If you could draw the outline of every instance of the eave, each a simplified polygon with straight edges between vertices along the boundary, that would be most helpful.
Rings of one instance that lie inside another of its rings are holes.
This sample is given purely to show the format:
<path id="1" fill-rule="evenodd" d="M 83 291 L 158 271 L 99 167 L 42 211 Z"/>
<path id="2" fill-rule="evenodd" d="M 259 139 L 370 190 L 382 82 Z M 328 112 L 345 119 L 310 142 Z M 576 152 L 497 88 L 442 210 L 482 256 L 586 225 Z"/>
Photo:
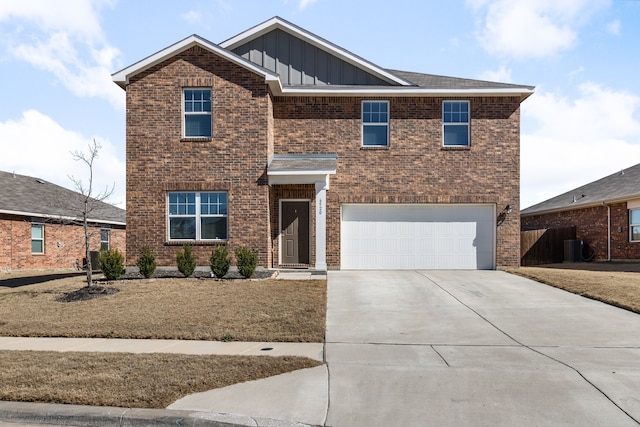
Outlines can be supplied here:
<path id="1" fill-rule="evenodd" d="M 520 217 L 530 217 L 534 216 L 565 212 L 590 208 L 611 205 L 621 203 L 623 203 L 640 198 L 640 194 L 636 194 L 627 196 L 603 200 L 584 203 L 579 203 L 536 211 L 531 213 L 523 212 L 521 210 Z"/>
<path id="2" fill-rule="evenodd" d="M 195 46 L 199 46 L 228 60 L 248 70 L 264 77 L 265 81 L 271 87 L 275 82 L 275 87 L 280 86 L 278 75 L 258 66 L 231 52 L 213 43 L 194 34 L 168 47 L 137 62 L 111 75 L 114 82 L 124 89 L 129 82 L 130 78 L 162 62 Z"/>
<path id="3" fill-rule="evenodd" d="M 38 213 L 21 211 L 5 210 L 0 209 L 0 214 L 6 214 L 10 215 L 49 219 L 61 221 L 71 221 L 76 222 L 83 221 L 82 218 L 64 215 L 58 215 Z M 117 221 L 111 220 L 106 220 L 90 218 L 87 218 L 87 222 L 93 224 L 100 224 L 117 225 L 126 226 L 126 222 Z"/>
<path id="4" fill-rule="evenodd" d="M 378 86 L 374 87 L 362 86 L 345 87 L 329 86 L 308 86 L 302 87 L 282 86 L 278 84 L 269 85 L 274 96 L 321 96 L 344 97 L 457 97 L 493 97 L 518 96 L 523 101 L 534 93 L 534 89 L 520 88 L 502 88 L 486 89 L 474 88 L 452 89 L 436 89 L 416 87 L 386 87 Z"/>

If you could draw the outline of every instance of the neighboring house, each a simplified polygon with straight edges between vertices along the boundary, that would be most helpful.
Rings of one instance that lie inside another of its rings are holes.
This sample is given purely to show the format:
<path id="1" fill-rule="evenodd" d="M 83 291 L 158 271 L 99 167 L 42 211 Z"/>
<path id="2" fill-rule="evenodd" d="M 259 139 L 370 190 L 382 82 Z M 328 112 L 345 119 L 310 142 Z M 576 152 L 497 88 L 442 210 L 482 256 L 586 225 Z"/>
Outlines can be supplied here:
<path id="1" fill-rule="evenodd" d="M 76 268 L 76 260 L 81 264 L 86 257 L 82 221 L 82 209 L 84 197 L 80 194 L 38 178 L 0 171 L 0 271 Z M 88 216 L 90 228 L 90 250 L 95 251 L 111 248 L 116 248 L 125 254 L 125 210 L 102 202 L 92 201 L 89 206 L 93 207 Z"/>
<path id="2" fill-rule="evenodd" d="M 535 89 L 530 86 L 489 82 L 384 69 L 277 16 L 217 45 L 194 34 L 114 74 L 112 79 L 126 91 L 128 265 L 143 246 L 150 246 L 160 266 L 175 266 L 175 252 L 185 243 L 193 244 L 198 264 L 205 267 L 215 245 L 227 244 L 231 252 L 241 244 L 259 252 L 259 265 L 269 268 L 293 267 L 359 269 L 488 269 L 519 264 L 519 215 L 520 105 Z"/>
<path id="3" fill-rule="evenodd" d="M 584 256 L 589 258 L 593 255 L 593 260 L 640 260 L 640 164 L 631 167 L 527 208 L 521 212 L 522 230 L 548 229 L 574 226 L 576 230 L 576 239 L 582 240 L 586 246 Z"/>

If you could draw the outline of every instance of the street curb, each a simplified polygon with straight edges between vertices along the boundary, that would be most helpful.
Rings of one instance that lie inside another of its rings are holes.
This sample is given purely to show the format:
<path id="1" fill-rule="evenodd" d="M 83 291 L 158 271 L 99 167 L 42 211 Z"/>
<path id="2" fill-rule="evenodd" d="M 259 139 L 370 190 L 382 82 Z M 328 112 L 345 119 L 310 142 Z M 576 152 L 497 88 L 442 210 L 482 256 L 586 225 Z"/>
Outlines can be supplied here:
<path id="1" fill-rule="evenodd" d="M 288 427 L 304 427 L 308 425 L 293 422 L 216 413 L 173 410 L 108 407 L 37 403 L 0 401 L 0 421 L 18 423 L 63 426 L 112 427 L 112 426 L 127 427 L 263 427 L 279 426 Z"/>

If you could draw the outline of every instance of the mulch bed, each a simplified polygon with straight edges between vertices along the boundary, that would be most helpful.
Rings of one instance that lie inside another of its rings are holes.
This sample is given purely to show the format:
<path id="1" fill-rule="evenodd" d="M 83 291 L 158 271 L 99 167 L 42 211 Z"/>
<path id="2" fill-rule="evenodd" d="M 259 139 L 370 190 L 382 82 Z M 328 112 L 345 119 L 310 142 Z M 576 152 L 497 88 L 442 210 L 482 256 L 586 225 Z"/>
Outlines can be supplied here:
<path id="1" fill-rule="evenodd" d="M 62 296 L 56 299 L 56 301 L 61 302 L 66 302 L 85 301 L 101 297 L 115 294 L 119 292 L 118 288 L 106 287 L 98 285 L 93 286 L 89 287 L 86 286 L 78 290 L 63 294 Z"/>

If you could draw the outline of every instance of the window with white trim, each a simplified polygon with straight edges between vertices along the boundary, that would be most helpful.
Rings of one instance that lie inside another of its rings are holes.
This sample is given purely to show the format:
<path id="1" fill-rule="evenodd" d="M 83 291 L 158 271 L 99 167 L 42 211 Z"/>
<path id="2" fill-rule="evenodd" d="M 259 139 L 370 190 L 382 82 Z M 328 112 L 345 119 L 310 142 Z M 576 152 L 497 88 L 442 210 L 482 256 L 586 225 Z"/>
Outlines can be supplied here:
<path id="1" fill-rule="evenodd" d="M 110 248 L 110 229 L 108 228 L 101 228 L 100 233 L 100 251 L 108 251 Z"/>
<path id="2" fill-rule="evenodd" d="M 201 88 L 185 88 L 183 91 L 183 134 L 185 138 L 212 138 L 212 114 L 211 89 Z"/>
<path id="3" fill-rule="evenodd" d="M 35 222 L 31 224 L 31 244 L 32 254 L 44 254 L 44 223 L 35 223 Z"/>
<path id="4" fill-rule="evenodd" d="M 443 146 L 461 146 L 466 147 L 470 145 L 469 138 L 469 124 L 470 120 L 469 107 L 469 101 L 443 101 L 442 112 L 443 138 Z"/>
<path id="5" fill-rule="evenodd" d="M 629 209 L 630 227 L 630 241 L 640 241 L 640 209 Z"/>
<path id="6" fill-rule="evenodd" d="M 170 192 L 168 196 L 169 240 L 180 240 L 213 241 L 227 240 L 228 232 L 228 205 L 226 192 Z"/>
<path id="7" fill-rule="evenodd" d="M 389 146 L 389 101 L 362 101 L 362 146 L 367 147 L 385 147 Z"/>

